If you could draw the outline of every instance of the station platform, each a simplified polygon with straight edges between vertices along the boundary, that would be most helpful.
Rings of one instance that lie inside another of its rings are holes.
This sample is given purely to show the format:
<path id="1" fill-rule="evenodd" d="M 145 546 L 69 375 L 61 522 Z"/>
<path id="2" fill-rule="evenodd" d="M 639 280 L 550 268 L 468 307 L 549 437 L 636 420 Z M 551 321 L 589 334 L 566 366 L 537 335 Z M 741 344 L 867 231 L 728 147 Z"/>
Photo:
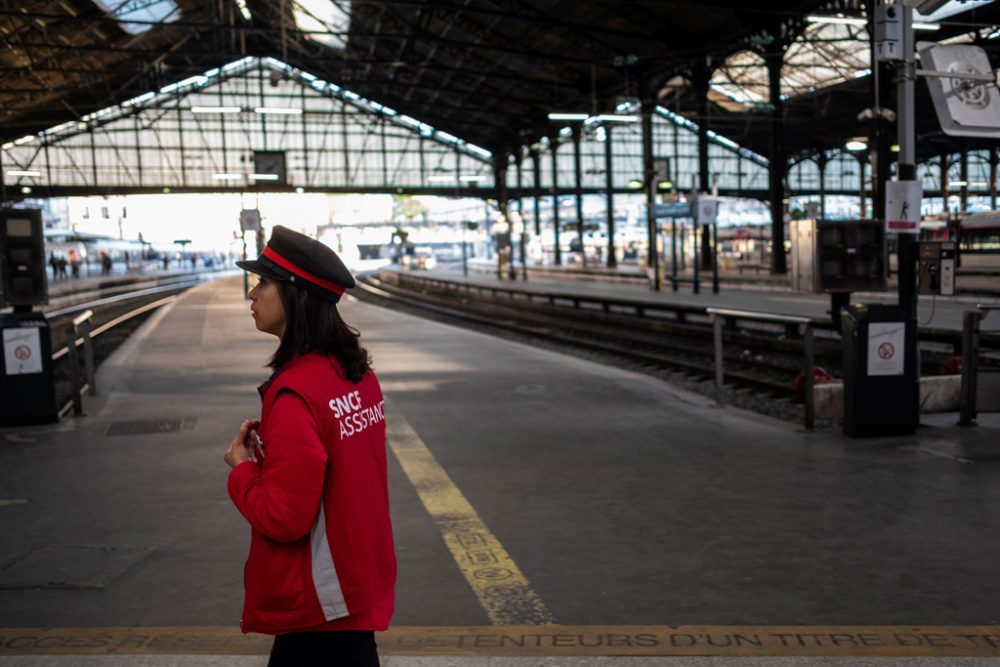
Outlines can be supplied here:
<path id="1" fill-rule="evenodd" d="M 924 424 L 914 436 L 857 441 L 830 429 L 807 432 L 787 423 L 725 407 L 652 378 L 371 306 L 347 296 L 341 309 L 346 321 L 360 329 L 387 398 L 390 493 L 399 565 L 396 613 L 391 630 L 377 638 L 388 667 L 589 667 L 821 665 L 1000 665 L 1000 579 L 992 555 L 1000 552 L 994 509 L 1000 501 L 1000 419 L 984 418 L 978 427 L 961 429 L 951 420 Z M 224 451 L 242 420 L 259 414 L 257 390 L 276 340 L 255 330 L 238 276 L 200 284 L 154 314 L 99 370 L 100 396 L 85 400 L 86 416 L 51 425 L 0 430 L 0 667 L 165 665 L 265 666 L 270 639 L 238 632 L 249 528 L 227 499 Z"/>
<path id="2" fill-rule="evenodd" d="M 830 320 L 830 295 L 792 291 L 788 276 L 772 276 L 768 274 L 729 275 L 720 281 L 719 293 L 713 293 L 710 274 L 708 281 L 702 280 L 699 292 L 694 294 L 692 284 L 680 284 L 675 292 L 667 282 L 658 293 L 647 284 L 616 280 L 623 272 L 609 273 L 599 269 L 584 273 L 572 268 L 564 270 L 549 266 L 543 272 L 529 271 L 528 281 L 523 280 L 520 270 L 513 281 L 505 271 L 503 278 L 498 278 L 495 265 L 479 263 L 464 276 L 460 265 L 446 269 L 412 271 L 392 265 L 381 270 L 399 271 L 418 277 L 424 276 L 437 279 L 568 295 L 576 294 L 654 303 L 666 303 L 706 307 L 729 308 Z M 962 294 L 950 297 L 921 295 L 918 300 L 918 327 L 961 332 L 963 313 L 981 304 L 994 306 L 1000 304 L 1000 279 L 985 279 L 980 294 Z M 897 304 L 899 295 L 894 291 L 859 292 L 852 295 L 852 303 Z M 981 321 L 980 331 L 1000 331 L 1000 314 L 992 314 Z"/>

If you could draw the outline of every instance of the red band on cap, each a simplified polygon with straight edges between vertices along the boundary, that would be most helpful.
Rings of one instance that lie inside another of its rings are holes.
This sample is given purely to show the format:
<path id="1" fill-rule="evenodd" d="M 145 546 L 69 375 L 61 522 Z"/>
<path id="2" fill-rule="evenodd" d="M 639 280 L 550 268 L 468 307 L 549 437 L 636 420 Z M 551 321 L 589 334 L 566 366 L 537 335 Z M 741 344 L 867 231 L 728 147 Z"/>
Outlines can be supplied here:
<path id="1" fill-rule="evenodd" d="M 336 283 L 322 279 L 302 269 L 280 255 L 269 246 L 265 246 L 262 255 L 271 261 L 297 276 L 307 280 L 332 292 L 338 295 L 342 295 L 345 291 L 345 287 Z"/>

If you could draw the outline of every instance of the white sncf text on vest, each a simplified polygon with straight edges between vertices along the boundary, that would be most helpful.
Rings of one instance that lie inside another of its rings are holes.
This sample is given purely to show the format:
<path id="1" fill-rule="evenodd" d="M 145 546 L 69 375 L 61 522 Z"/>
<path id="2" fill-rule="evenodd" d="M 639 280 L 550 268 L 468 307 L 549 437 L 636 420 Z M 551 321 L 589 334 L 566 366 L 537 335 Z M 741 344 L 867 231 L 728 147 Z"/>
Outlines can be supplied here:
<path id="1" fill-rule="evenodd" d="M 339 419 L 340 434 L 342 438 L 350 437 L 366 429 L 371 425 L 384 421 L 384 400 L 373 406 L 364 406 L 361 401 L 360 392 L 355 390 L 336 398 L 330 399 L 328 406 L 334 413 L 335 418 Z"/>

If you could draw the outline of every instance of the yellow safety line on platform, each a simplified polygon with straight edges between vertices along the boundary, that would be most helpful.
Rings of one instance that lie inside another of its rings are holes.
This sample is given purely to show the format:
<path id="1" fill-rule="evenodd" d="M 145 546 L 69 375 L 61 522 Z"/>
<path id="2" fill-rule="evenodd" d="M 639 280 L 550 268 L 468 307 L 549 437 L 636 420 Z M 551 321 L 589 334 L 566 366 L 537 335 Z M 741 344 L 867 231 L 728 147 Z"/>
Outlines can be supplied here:
<path id="1" fill-rule="evenodd" d="M 437 627 L 394 627 L 376 637 L 382 655 L 579 656 L 697 656 L 720 657 L 774 656 L 787 657 L 815 656 L 832 657 L 1000 657 L 1000 626 L 557 626 L 521 626 Z M 242 635 L 237 627 L 206 627 L 12 628 L 0 629 L 0 657 L 18 655 L 145 654 L 154 655 L 266 655 L 270 649 L 272 638 L 260 635 Z"/>
<path id="2" fill-rule="evenodd" d="M 498 540 L 490 531 L 408 422 L 387 400 L 387 436 L 389 445 L 427 510 L 437 524 L 457 564 L 492 622 L 499 625 L 512 624 L 538 625 L 555 623 L 555 619 L 531 588 L 528 581 Z"/>

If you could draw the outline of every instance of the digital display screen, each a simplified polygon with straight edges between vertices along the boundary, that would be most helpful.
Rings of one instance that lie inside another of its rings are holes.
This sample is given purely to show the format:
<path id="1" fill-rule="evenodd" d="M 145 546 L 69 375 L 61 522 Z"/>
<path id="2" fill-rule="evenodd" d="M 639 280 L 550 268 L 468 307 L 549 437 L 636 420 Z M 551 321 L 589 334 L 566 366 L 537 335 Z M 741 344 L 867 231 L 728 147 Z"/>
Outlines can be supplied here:
<path id="1" fill-rule="evenodd" d="M 32 235 L 32 229 L 31 220 L 27 218 L 8 218 L 6 221 L 6 233 L 8 238 L 30 238 Z"/>

